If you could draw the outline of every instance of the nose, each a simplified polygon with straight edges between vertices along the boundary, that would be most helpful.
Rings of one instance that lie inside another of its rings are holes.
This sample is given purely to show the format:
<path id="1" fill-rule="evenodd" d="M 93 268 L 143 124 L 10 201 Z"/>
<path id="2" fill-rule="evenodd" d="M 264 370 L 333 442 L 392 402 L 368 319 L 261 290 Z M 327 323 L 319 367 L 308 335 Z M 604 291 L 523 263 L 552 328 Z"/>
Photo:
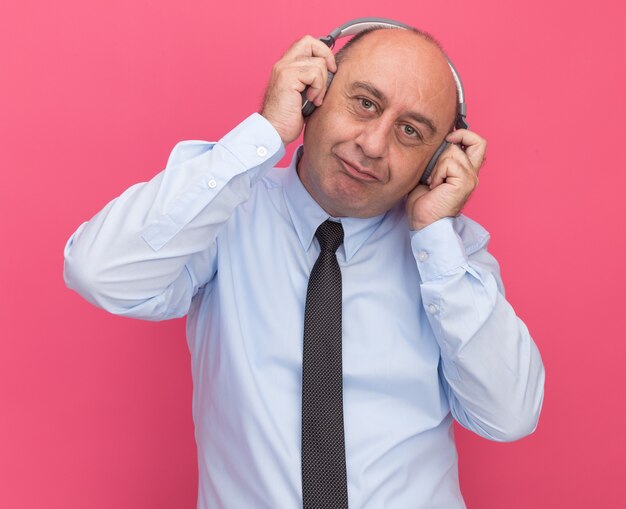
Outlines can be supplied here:
<path id="1" fill-rule="evenodd" d="M 367 157 L 373 159 L 384 157 L 388 148 L 390 132 L 392 124 L 382 115 L 367 121 L 362 124 L 362 128 L 355 140 L 356 143 Z"/>

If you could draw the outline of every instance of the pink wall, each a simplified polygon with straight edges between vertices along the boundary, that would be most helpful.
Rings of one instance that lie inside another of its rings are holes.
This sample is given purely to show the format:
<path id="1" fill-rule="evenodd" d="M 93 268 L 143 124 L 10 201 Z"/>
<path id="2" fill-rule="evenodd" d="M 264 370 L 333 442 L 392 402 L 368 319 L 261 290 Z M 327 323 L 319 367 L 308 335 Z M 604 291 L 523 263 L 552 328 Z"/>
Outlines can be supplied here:
<path id="1" fill-rule="evenodd" d="M 470 508 L 621 508 L 626 498 L 626 403 L 625 278 L 624 159 L 626 17 L 621 2 L 505 1 L 389 2 L 386 11 L 380 1 L 309 2 L 280 0 L 242 4 L 236 2 L 117 0 L 87 2 L 20 0 L 0 6 L 0 210 L 2 239 L 0 253 L 0 508 L 195 508 L 196 471 L 191 409 L 191 381 L 182 321 L 152 324 L 112 317 L 96 309 L 65 288 L 62 279 L 63 244 L 77 226 L 132 183 L 148 179 L 164 166 L 169 151 L 179 139 L 216 139 L 258 107 L 271 66 L 291 42 L 306 33 L 321 35 L 350 18 L 378 14 L 423 27 L 441 39 L 465 80 L 471 126 L 491 142 L 479 190 L 466 211 L 493 232 L 492 249 L 501 262 L 509 299 L 529 326 L 543 354 L 547 370 L 546 398 L 540 426 L 533 436 L 513 444 L 494 444 L 458 429 L 462 487 Z"/>

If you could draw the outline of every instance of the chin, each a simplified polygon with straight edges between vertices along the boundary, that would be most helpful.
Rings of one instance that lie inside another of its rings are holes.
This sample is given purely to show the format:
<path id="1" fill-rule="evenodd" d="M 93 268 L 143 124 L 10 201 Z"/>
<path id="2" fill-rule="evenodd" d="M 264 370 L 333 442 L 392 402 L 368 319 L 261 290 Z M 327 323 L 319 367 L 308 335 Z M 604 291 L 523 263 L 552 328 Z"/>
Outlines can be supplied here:
<path id="1" fill-rule="evenodd" d="M 333 182 L 330 182 L 325 194 L 329 207 L 340 214 L 334 217 L 343 217 L 366 218 L 376 216 L 385 212 L 387 210 L 381 210 L 382 204 L 374 201 L 373 196 L 377 191 L 369 186 L 357 181 L 346 175 L 341 175 L 342 178 L 337 179 Z"/>
<path id="2" fill-rule="evenodd" d="M 327 207 L 323 206 L 324 209 L 334 217 L 370 218 L 386 212 L 371 207 L 366 200 L 356 197 L 352 194 L 333 193 L 333 196 L 328 196 Z"/>

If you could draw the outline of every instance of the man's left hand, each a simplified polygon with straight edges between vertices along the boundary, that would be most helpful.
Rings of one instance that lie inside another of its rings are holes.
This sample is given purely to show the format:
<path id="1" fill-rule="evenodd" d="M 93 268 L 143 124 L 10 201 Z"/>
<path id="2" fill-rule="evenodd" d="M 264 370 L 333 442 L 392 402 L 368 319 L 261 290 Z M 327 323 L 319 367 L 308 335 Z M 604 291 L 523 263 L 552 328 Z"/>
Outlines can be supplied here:
<path id="1" fill-rule="evenodd" d="M 445 139 L 451 143 L 441 155 L 428 181 L 428 185 L 419 185 L 409 193 L 406 204 L 406 208 L 411 230 L 419 230 L 442 218 L 455 216 L 459 213 L 478 184 L 478 173 L 484 161 L 487 142 L 475 133 L 465 129 L 458 129 L 449 134 Z M 464 151 L 459 145 L 465 146 Z"/>

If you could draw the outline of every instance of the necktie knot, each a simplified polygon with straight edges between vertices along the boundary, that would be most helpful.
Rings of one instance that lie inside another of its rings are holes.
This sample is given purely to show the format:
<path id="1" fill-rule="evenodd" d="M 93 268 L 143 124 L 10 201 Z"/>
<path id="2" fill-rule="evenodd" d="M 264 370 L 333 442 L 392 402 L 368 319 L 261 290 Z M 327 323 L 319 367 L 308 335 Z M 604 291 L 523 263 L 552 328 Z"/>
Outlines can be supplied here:
<path id="1" fill-rule="evenodd" d="M 322 251 L 330 251 L 335 253 L 337 249 L 343 242 L 344 234 L 341 223 L 327 220 L 318 227 L 315 235 L 319 242 Z"/>

